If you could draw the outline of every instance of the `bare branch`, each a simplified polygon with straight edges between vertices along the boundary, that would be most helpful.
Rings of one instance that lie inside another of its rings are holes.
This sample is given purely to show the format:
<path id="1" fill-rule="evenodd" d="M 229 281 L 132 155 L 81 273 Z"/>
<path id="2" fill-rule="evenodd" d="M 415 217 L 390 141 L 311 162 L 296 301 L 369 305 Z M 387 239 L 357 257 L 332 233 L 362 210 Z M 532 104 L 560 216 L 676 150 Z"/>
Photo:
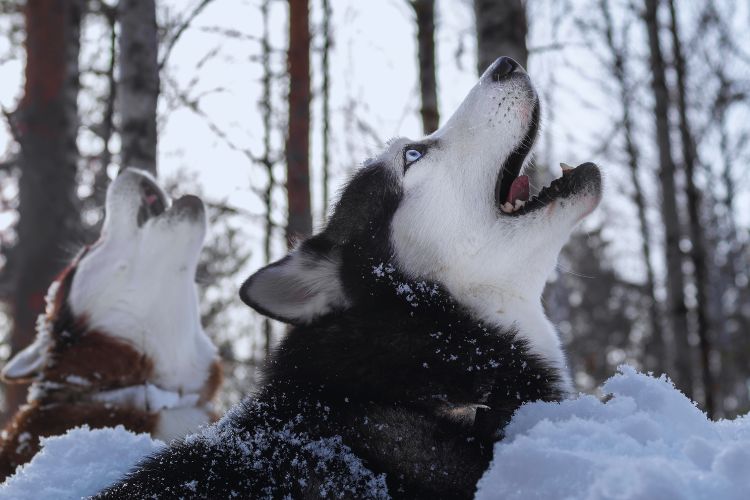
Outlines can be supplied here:
<path id="1" fill-rule="evenodd" d="M 164 50 L 162 58 L 158 65 L 159 70 L 162 70 L 166 63 L 173 49 L 181 37 L 190 25 L 195 19 L 213 0 L 202 0 L 188 15 L 185 19 L 177 28 L 174 34 L 164 45 Z"/>
<path id="2" fill-rule="evenodd" d="M 234 143 L 228 136 L 228 134 L 217 125 L 200 106 L 198 99 L 189 97 L 186 93 L 179 89 L 176 83 L 166 75 L 162 80 L 169 85 L 173 91 L 177 100 L 188 109 L 203 119 L 210 130 L 228 147 L 232 150 L 241 154 L 253 163 L 259 163 L 264 160 L 255 154 L 248 148 L 241 147 Z"/>

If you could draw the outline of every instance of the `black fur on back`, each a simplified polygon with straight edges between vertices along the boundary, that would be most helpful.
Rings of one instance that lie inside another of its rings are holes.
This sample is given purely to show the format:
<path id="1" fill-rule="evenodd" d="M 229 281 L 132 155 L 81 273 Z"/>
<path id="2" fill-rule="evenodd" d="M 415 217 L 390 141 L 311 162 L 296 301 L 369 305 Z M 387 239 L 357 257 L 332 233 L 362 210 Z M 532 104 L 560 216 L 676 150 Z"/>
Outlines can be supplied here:
<path id="1" fill-rule="evenodd" d="M 412 498 L 472 498 L 476 483 L 490 463 L 493 443 L 518 406 L 532 400 L 560 400 L 557 372 L 529 353 L 526 344 L 511 331 L 504 331 L 476 319 L 437 283 L 408 279 L 393 258 L 389 242 L 390 221 L 401 197 L 400 185 L 384 165 L 373 163 L 362 168 L 347 186 L 326 229 L 302 244 L 300 251 L 323 258 L 337 258 L 340 279 L 350 303 L 289 332 L 268 360 L 262 389 L 229 412 L 219 423 L 177 443 L 140 464 L 136 470 L 97 498 L 174 497 L 199 498 L 279 498 L 378 498 L 386 496 Z M 476 405 L 484 406 L 474 419 Z"/>

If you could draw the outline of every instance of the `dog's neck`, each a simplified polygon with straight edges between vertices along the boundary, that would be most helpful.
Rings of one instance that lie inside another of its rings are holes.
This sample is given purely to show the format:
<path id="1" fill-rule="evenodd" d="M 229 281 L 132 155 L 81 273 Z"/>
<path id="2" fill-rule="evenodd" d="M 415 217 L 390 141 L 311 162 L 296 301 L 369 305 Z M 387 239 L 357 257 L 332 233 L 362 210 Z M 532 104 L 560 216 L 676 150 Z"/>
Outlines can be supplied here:
<path id="1" fill-rule="evenodd" d="M 100 302 L 79 300 L 75 304 L 77 313 L 85 317 L 90 329 L 106 332 L 113 338 L 132 347 L 150 359 L 151 369 L 146 381 L 172 391 L 181 392 L 194 392 L 199 390 L 217 354 L 216 348 L 202 329 L 197 301 L 193 283 L 188 283 L 182 288 L 174 290 L 160 299 L 154 299 L 150 302 L 137 295 L 125 295 Z"/>
<path id="2" fill-rule="evenodd" d="M 484 321 L 502 328 L 515 330 L 519 337 L 527 341 L 530 351 L 551 364 L 560 371 L 561 391 L 568 393 L 574 391 L 567 362 L 557 330 L 547 318 L 543 308 L 540 296 L 535 298 L 508 293 L 503 287 L 488 285 L 475 285 L 461 290 L 458 295 L 462 303 Z"/>
<path id="3" fill-rule="evenodd" d="M 207 361 L 204 374 L 199 369 L 202 365 L 190 364 L 188 360 L 179 359 L 159 370 L 159 360 L 150 355 L 148 350 L 130 340 L 131 335 L 91 327 L 87 316 L 75 315 L 68 303 L 64 300 L 54 311 L 53 317 L 41 317 L 38 327 L 40 339 L 45 339 L 44 362 L 37 384 L 36 396 L 47 395 L 61 400 L 79 399 L 112 403 L 117 401 L 118 397 L 127 403 L 145 409 L 156 406 L 155 397 L 181 406 L 188 400 L 182 401 L 183 395 L 196 395 L 197 400 L 211 374 L 211 360 Z M 171 386 L 161 383 L 161 371 L 170 371 L 176 366 L 189 365 L 195 372 L 187 385 Z M 162 332 L 148 331 L 142 337 L 172 340 Z M 197 336 L 180 334 L 184 337 L 193 338 Z M 142 329 L 142 325 L 138 324 L 134 328 Z"/>
<path id="4" fill-rule="evenodd" d="M 393 293 L 408 301 L 413 297 L 418 301 L 431 300 L 432 289 L 446 294 L 471 312 L 474 317 L 483 322 L 500 327 L 503 331 L 516 331 L 520 338 L 527 341 L 531 352 L 547 362 L 559 372 L 560 390 L 565 393 L 572 393 L 573 387 L 567 361 L 556 329 L 546 317 L 541 301 L 541 295 L 544 284 L 543 279 L 536 283 L 526 283 L 525 295 L 513 292 L 520 287 L 491 284 L 467 284 L 459 280 L 451 281 L 440 286 L 425 281 L 409 279 L 397 270 L 395 265 L 385 264 L 373 267 L 372 273 L 378 286 L 386 285 L 385 293 Z"/>

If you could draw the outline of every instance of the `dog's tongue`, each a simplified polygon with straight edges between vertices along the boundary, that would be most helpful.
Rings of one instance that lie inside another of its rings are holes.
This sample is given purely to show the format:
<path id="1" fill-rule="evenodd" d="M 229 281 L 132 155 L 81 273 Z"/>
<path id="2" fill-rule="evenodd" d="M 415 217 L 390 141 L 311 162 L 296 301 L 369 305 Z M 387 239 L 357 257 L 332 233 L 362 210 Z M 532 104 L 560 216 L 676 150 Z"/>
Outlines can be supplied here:
<path id="1" fill-rule="evenodd" d="M 506 202 L 508 202 L 513 206 L 517 200 L 528 201 L 530 195 L 529 184 L 529 177 L 526 175 L 520 175 L 515 179 L 511 185 Z"/>

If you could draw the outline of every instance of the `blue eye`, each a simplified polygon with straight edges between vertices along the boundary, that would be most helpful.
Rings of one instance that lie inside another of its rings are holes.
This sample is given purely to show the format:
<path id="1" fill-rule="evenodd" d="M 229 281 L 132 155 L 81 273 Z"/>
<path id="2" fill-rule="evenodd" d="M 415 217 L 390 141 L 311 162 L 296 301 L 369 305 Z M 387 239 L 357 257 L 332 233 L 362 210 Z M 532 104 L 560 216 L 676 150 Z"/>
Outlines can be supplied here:
<path id="1" fill-rule="evenodd" d="M 423 155 L 423 153 L 415 149 L 407 149 L 404 153 L 404 160 L 406 164 L 410 164 L 420 159 Z"/>

